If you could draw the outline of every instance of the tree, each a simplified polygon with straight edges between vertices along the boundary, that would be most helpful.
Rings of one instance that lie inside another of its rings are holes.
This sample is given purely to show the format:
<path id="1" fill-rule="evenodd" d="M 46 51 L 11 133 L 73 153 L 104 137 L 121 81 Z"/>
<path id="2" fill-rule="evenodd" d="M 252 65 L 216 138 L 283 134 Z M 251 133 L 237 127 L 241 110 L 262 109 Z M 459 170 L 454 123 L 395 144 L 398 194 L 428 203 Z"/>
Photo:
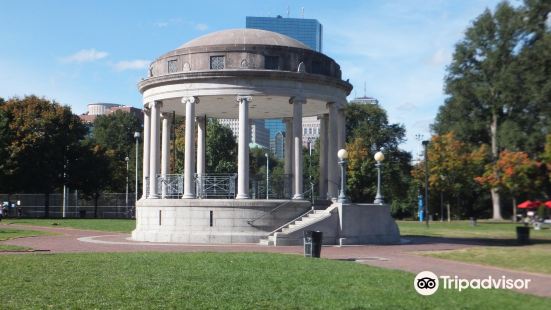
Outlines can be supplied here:
<path id="1" fill-rule="evenodd" d="M 79 149 L 79 144 L 86 133 L 86 129 L 77 116 L 72 114 L 70 108 L 48 100 L 34 96 L 27 96 L 22 99 L 13 98 L 2 104 L 0 108 L 7 117 L 9 136 L 6 149 L 9 156 L 4 168 L 9 181 L 8 190 L 24 192 L 40 192 L 45 194 L 45 216 L 49 215 L 49 193 L 60 187 L 66 182 L 65 178 L 67 163 L 73 162 L 78 154 L 75 150 Z"/>
<path id="2" fill-rule="evenodd" d="M 346 112 L 347 134 L 347 143 L 346 147 L 349 152 L 348 177 L 347 181 L 350 196 L 353 201 L 373 201 L 376 191 L 376 181 L 377 177 L 373 155 L 382 148 L 385 156 L 382 168 L 382 191 L 386 201 L 390 203 L 395 214 L 407 214 L 416 198 L 411 196 L 408 190 L 411 182 L 411 155 L 398 147 L 400 143 L 404 141 L 405 131 L 404 126 L 397 124 L 389 124 L 386 111 L 377 104 L 348 104 Z"/>
<path id="3" fill-rule="evenodd" d="M 478 216 L 472 206 L 471 200 L 478 195 L 473 194 L 478 192 L 478 185 L 474 182 L 474 178 L 479 175 L 488 155 L 487 147 L 485 145 L 473 151 L 463 142 L 456 139 L 454 134 L 451 132 L 446 134 L 433 136 L 428 146 L 429 170 L 429 186 L 431 192 L 440 193 L 440 202 L 443 206 L 446 197 L 448 221 L 451 217 L 451 207 L 452 201 L 455 201 L 454 210 L 455 214 L 462 217 L 467 216 Z M 412 171 L 412 175 L 416 179 L 418 184 L 424 185 L 425 171 L 424 162 L 420 162 Z M 437 195 L 432 195 L 433 201 L 437 199 Z"/>
<path id="4" fill-rule="evenodd" d="M 141 132 L 141 122 L 134 114 L 118 110 L 113 113 L 105 115 L 99 115 L 95 120 L 93 126 L 93 140 L 90 144 L 97 144 L 103 147 L 111 161 L 110 166 L 112 170 L 111 175 L 113 179 L 110 183 L 109 189 L 117 192 L 121 192 L 125 190 L 127 170 L 125 157 L 128 157 L 130 163 L 135 162 L 135 143 L 134 132 Z M 128 174 L 132 176 L 135 172 L 135 165 L 129 165 Z M 133 181 L 129 185 L 133 186 Z"/>
<path id="5" fill-rule="evenodd" d="M 490 144 L 494 162 L 498 158 L 500 147 L 500 125 L 509 122 L 502 132 L 510 133 L 514 125 L 514 114 L 520 104 L 520 99 L 518 67 L 514 64 L 518 49 L 522 47 L 522 17 L 518 10 L 512 7 L 506 2 L 501 2 L 493 13 L 488 9 L 476 19 L 471 27 L 467 29 L 464 39 L 456 45 L 452 62 L 447 69 L 448 73 L 445 80 L 445 90 L 449 97 L 439 111 L 433 129 L 438 135 L 454 130 L 462 140 L 476 144 L 481 142 Z M 501 219 L 500 198 L 497 188 L 492 188 L 491 193 L 493 205 L 493 219 Z"/>
<path id="6" fill-rule="evenodd" d="M 223 126 L 215 119 L 209 119 L 207 124 L 206 141 L 206 171 L 209 173 L 237 173 L 237 143 L 230 128 Z"/>
<path id="7" fill-rule="evenodd" d="M 523 152 L 512 152 L 505 150 L 500 153 L 498 161 L 487 165 L 485 173 L 481 176 L 476 178 L 477 182 L 485 186 L 501 189 L 507 191 L 511 194 L 513 202 L 513 218 L 516 219 L 516 199 L 520 194 L 532 192 L 534 188 L 538 188 L 539 186 L 536 176 L 538 171 L 536 162 L 530 159 L 527 153 Z"/>
<path id="8" fill-rule="evenodd" d="M 94 143 L 90 140 L 84 140 L 81 145 L 78 158 L 70 165 L 69 180 L 69 186 L 73 188 L 77 188 L 81 190 L 81 195 L 94 199 L 94 217 L 98 216 L 98 201 L 101 193 L 112 186 L 113 180 L 113 170 L 111 166 L 114 161 L 108 154 L 106 149 L 99 145 Z"/>

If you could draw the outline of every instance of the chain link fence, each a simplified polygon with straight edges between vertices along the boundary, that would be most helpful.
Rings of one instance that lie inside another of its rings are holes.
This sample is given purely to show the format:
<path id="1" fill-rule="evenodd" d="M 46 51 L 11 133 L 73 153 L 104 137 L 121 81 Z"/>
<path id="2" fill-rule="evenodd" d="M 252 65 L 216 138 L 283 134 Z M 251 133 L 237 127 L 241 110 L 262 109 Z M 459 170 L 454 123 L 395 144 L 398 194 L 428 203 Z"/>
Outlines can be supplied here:
<path id="1" fill-rule="evenodd" d="M 70 191 L 67 196 L 67 201 L 66 218 L 132 218 L 135 204 L 135 193 L 128 193 L 128 204 L 127 202 L 126 193 L 104 193 L 99 196 L 96 209 L 94 200 L 83 197 L 75 191 Z M 61 218 L 63 215 L 63 193 L 53 193 L 48 195 L 42 194 L 0 194 L 0 201 L 4 209 L 4 217 L 43 218 Z"/>

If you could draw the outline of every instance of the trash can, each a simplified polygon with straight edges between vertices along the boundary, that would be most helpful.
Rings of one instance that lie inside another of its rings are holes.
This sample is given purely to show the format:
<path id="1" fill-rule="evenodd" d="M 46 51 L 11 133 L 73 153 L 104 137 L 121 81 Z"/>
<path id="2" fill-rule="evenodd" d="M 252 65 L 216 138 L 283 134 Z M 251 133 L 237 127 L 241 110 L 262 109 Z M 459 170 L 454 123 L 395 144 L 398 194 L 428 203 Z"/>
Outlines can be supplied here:
<path id="1" fill-rule="evenodd" d="M 86 210 L 80 210 L 79 212 L 80 218 L 85 218 L 86 216 Z"/>
<path id="2" fill-rule="evenodd" d="M 517 238 L 517 242 L 520 244 L 529 244 L 530 242 L 530 235 L 529 237 L 530 228 L 525 226 L 518 226 L 517 228 L 516 226 Z"/>
<path id="3" fill-rule="evenodd" d="M 319 231 L 305 231 L 304 234 L 304 253 L 305 257 L 314 257 L 319 258 L 321 253 L 322 239 L 323 233 Z"/>

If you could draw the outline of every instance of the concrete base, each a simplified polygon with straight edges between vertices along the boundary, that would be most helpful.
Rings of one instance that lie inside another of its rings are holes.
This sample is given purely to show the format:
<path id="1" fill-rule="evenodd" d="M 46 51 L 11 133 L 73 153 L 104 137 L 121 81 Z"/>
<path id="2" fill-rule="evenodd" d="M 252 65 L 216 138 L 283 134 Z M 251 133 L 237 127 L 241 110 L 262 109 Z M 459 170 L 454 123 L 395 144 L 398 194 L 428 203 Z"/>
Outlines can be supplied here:
<path id="1" fill-rule="evenodd" d="M 330 207 L 325 210 L 325 214 L 319 214 L 318 216 L 303 220 L 300 224 L 292 224 L 289 228 L 277 233 L 272 237 L 268 239 L 268 244 L 279 245 L 299 245 L 303 244 L 303 233 L 307 230 L 315 230 L 323 232 L 323 244 L 328 245 L 349 245 L 372 244 L 396 244 L 400 243 L 400 235 L 398 227 L 390 214 L 390 205 L 366 204 L 353 204 L 333 203 Z"/>
<path id="2" fill-rule="evenodd" d="M 142 199 L 137 203 L 136 212 L 136 228 L 132 233 L 132 239 L 138 241 L 189 243 L 216 243 L 220 244 L 235 243 L 256 243 L 270 232 L 302 214 L 310 209 L 309 201 L 291 200 L 248 200 L 202 199 Z"/>

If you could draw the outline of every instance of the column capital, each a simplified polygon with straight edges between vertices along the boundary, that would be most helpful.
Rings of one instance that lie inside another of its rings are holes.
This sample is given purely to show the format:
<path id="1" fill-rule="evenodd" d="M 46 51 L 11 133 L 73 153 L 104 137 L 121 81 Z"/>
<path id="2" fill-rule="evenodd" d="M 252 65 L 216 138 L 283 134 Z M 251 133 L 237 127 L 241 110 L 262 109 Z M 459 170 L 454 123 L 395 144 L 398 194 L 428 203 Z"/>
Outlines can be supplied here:
<path id="1" fill-rule="evenodd" d="M 289 103 L 292 104 L 297 103 L 302 104 L 306 104 L 307 100 L 305 97 L 293 96 L 291 98 L 290 96 Z"/>
<path id="2" fill-rule="evenodd" d="M 161 118 L 164 119 L 170 120 L 172 117 L 172 112 L 162 112 L 161 114 Z"/>
<path id="3" fill-rule="evenodd" d="M 188 102 L 192 103 L 196 103 L 197 104 L 200 102 L 199 97 L 195 96 L 190 96 L 186 97 L 182 97 L 181 102 L 182 103 L 187 104 Z"/>
<path id="4" fill-rule="evenodd" d="M 325 114 L 318 115 L 317 118 L 319 120 L 323 120 L 328 119 L 329 115 L 328 117 L 328 114 L 324 113 Z"/>
<path id="5" fill-rule="evenodd" d="M 336 102 L 327 102 L 326 104 L 326 108 L 334 107 L 336 106 Z"/>
<path id="6" fill-rule="evenodd" d="M 153 107 L 153 105 L 157 107 L 158 107 L 162 106 L 163 102 L 159 100 L 155 100 L 152 102 L 150 102 L 151 107 Z"/>
<path id="7" fill-rule="evenodd" d="M 250 102 L 252 101 L 252 96 L 251 96 L 240 95 L 236 96 L 236 101 L 239 102 L 245 101 Z"/>

